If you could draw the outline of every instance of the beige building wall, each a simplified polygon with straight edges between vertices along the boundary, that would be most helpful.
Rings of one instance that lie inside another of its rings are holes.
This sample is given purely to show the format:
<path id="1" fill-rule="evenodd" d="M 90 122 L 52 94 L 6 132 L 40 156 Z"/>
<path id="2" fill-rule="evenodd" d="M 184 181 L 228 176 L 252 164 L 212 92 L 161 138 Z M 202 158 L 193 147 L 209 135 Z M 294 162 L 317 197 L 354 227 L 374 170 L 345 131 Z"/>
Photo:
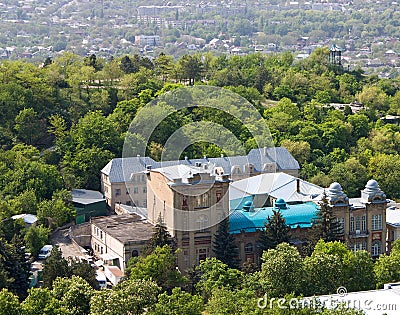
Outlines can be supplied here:
<path id="1" fill-rule="evenodd" d="M 151 171 L 148 177 L 147 188 L 148 186 L 148 219 L 152 224 L 156 224 L 159 217 L 162 218 L 172 236 L 176 237 L 177 245 L 182 250 L 178 257 L 178 267 L 183 271 L 198 264 L 200 260 L 213 256 L 213 242 L 215 233 L 217 232 L 218 224 L 222 219 L 228 216 L 229 210 L 229 197 L 228 195 L 229 181 L 221 182 L 216 181 L 210 185 L 206 185 L 198 184 L 194 185 L 188 184 L 179 185 L 179 187 L 171 187 L 167 178 L 162 174 L 157 172 Z"/>

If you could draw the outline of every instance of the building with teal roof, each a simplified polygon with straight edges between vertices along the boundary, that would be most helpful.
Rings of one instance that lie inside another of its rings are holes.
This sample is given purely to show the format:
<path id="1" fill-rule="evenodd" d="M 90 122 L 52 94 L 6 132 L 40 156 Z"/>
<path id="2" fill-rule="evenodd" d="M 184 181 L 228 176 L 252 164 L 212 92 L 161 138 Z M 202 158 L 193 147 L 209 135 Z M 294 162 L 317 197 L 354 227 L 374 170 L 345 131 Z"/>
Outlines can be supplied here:
<path id="1" fill-rule="evenodd" d="M 260 237 L 260 233 L 264 230 L 266 221 L 273 216 L 273 211 L 280 211 L 281 215 L 285 219 L 286 223 L 291 229 L 290 235 L 292 244 L 301 246 L 307 242 L 307 232 L 312 227 L 313 223 L 317 217 L 319 210 L 317 203 L 313 202 L 298 202 L 289 204 L 282 198 L 278 198 L 272 207 L 267 207 L 255 208 L 253 202 L 248 199 L 242 203 L 241 209 L 237 207 L 238 203 L 237 200 L 231 200 L 231 210 L 229 216 L 230 228 L 230 232 L 235 238 L 236 243 L 239 247 L 240 257 L 242 261 L 250 260 L 254 262 L 258 262 L 260 257 L 256 247 Z"/>
<path id="2" fill-rule="evenodd" d="M 318 206 L 313 202 L 308 202 L 290 205 L 280 198 L 275 203 L 275 207 L 253 208 L 251 201 L 246 201 L 243 209 L 231 211 L 229 216 L 230 224 L 230 233 L 233 234 L 256 232 L 262 230 L 268 217 L 272 217 L 274 211 L 280 210 L 283 217 L 286 221 L 286 224 L 293 229 L 299 228 L 310 228 L 318 213 Z"/>

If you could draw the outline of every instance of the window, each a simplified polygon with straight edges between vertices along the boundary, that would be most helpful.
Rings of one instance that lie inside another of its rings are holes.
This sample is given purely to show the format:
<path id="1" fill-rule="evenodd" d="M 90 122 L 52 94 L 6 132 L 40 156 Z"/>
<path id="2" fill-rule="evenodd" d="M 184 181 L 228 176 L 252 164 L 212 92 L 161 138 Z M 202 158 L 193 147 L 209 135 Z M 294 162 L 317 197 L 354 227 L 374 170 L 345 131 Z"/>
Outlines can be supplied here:
<path id="1" fill-rule="evenodd" d="M 381 253 L 381 242 L 379 241 L 375 241 L 372 245 L 372 256 L 379 256 Z"/>
<path id="2" fill-rule="evenodd" d="M 145 199 L 143 202 L 143 207 L 146 208 L 147 206 L 147 202 Z"/>
<path id="3" fill-rule="evenodd" d="M 366 225 L 366 216 L 364 215 L 362 216 L 361 225 L 361 229 L 362 231 L 366 231 L 367 230 Z"/>
<path id="4" fill-rule="evenodd" d="M 103 231 L 100 231 L 100 238 L 103 239 Z"/>
<path id="5" fill-rule="evenodd" d="M 245 249 L 244 249 L 246 254 L 249 253 L 253 253 L 254 248 L 252 243 L 249 243 L 245 245 Z"/>
<path id="6" fill-rule="evenodd" d="M 202 215 L 200 216 L 199 216 L 197 221 L 200 233 L 201 232 L 205 232 L 208 227 L 209 227 L 208 224 L 208 217 L 206 215 Z"/>
<path id="7" fill-rule="evenodd" d="M 197 263 L 199 263 L 201 261 L 206 259 L 207 257 L 208 251 L 210 251 L 206 248 L 201 248 L 196 250 L 196 255 Z"/>
<path id="8" fill-rule="evenodd" d="M 354 244 L 352 249 L 353 249 L 354 252 L 361 250 L 366 250 L 366 242 L 358 242 Z"/>
<path id="9" fill-rule="evenodd" d="M 130 257 L 135 257 L 139 256 L 138 250 L 132 250 L 132 256 Z"/>
<path id="10" fill-rule="evenodd" d="M 198 208 L 209 207 L 209 194 L 207 193 L 200 195 L 196 197 L 196 207 Z"/>
<path id="11" fill-rule="evenodd" d="M 372 230 L 381 230 L 382 228 L 382 215 L 380 214 L 378 215 L 373 215 L 372 218 Z"/>
<path id="12" fill-rule="evenodd" d="M 188 207 L 188 197 L 185 195 L 183 195 L 182 200 L 182 207 L 184 208 Z"/>
<path id="13" fill-rule="evenodd" d="M 142 175 L 141 180 L 142 178 L 142 182 L 146 182 L 146 179 L 145 175 Z"/>
<path id="14" fill-rule="evenodd" d="M 116 193 L 115 194 L 116 196 L 120 196 L 121 194 L 121 189 L 116 189 Z"/>
<path id="15" fill-rule="evenodd" d="M 147 187 L 145 187 L 147 186 L 143 187 L 143 191 L 142 189 L 143 193 L 147 193 Z"/>
<path id="16" fill-rule="evenodd" d="M 134 187 L 134 192 L 133 190 L 134 194 L 138 194 L 138 187 Z"/>
<path id="17" fill-rule="evenodd" d="M 130 188 L 127 188 L 126 193 L 128 196 L 130 193 Z"/>
<path id="18" fill-rule="evenodd" d="M 359 216 L 357 216 L 356 219 L 356 230 L 360 230 L 361 228 L 361 220 Z"/>
<path id="19" fill-rule="evenodd" d="M 131 206 L 131 201 L 126 201 L 126 205 Z"/>
<path id="20" fill-rule="evenodd" d="M 345 227 L 345 219 L 343 218 L 338 218 L 338 220 L 340 227 L 340 233 L 344 233 Z"/>
<path id="21" fill-rule="evenodd" d="M 354 230 L 354 217 L 351 217 L 350 220 L 350 231 L 353 232 Z"/>

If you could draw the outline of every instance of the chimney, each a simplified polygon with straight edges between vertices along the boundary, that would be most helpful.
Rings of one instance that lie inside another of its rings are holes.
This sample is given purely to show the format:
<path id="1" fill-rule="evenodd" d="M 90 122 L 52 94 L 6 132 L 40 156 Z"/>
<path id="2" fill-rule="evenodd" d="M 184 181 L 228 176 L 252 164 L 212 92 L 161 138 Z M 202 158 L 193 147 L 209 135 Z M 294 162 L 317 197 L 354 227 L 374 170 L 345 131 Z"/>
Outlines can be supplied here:
<path id="1" fill-rule="evenodd" d="M 298 178 L 296 178 L 296 192 L 299 193 L 300 193 L 300 179 Z"/>

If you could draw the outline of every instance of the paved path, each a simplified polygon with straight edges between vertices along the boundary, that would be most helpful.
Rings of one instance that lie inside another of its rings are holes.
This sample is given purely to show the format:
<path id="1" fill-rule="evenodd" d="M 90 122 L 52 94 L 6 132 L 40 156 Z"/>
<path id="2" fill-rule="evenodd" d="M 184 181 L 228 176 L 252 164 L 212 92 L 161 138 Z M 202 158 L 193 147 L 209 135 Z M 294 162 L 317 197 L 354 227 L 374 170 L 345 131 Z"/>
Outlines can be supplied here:
<path id="1" fill-rule="evenodd" d="M 68 234 L 68 227 L 67 229 L 63 229 L 56 232 L 52 234 L 51 239 L 51 243 L 54 245 L 58 245 L 62 252 L 62 255 L 64 258 L 73 257 L 83 256 L 83 254 L 80 250 L 78 246 L 72 242 Z"/>

